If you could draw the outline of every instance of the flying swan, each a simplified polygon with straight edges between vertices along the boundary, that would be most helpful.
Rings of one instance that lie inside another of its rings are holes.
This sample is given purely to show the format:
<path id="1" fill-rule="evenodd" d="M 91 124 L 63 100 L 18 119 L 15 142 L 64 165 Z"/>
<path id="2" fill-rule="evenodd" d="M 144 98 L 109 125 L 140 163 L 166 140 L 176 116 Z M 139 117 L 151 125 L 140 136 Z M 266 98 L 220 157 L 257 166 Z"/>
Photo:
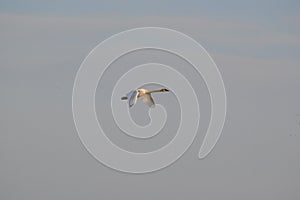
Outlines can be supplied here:
<path id="1" fill-rule="evenodd" d="M 146 104 L 151 107 L 155 105 L 154 101 L 151 95 L 151 93 L 160 92 L 169 92 L 169 90 L 164 88 L 165 89 L 153 90 L 139 89 L 130 91 L 126 96 L 121 98 L 121 100 L 128 100 L 129 106 L 130 108 L 135 105 L 135 104 L 139 98 Z"/>

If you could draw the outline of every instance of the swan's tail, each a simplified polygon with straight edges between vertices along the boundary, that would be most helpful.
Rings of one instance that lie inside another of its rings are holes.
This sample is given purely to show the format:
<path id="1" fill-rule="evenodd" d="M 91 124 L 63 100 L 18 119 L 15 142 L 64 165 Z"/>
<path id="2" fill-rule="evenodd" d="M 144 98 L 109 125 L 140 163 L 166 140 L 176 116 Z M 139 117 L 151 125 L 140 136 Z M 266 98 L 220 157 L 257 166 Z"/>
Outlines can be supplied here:
<path id="1" fill-rule="evenodd" d="M 122 97 L 121 100 L 127 100 L 129 98 L 125 97 Z"/>

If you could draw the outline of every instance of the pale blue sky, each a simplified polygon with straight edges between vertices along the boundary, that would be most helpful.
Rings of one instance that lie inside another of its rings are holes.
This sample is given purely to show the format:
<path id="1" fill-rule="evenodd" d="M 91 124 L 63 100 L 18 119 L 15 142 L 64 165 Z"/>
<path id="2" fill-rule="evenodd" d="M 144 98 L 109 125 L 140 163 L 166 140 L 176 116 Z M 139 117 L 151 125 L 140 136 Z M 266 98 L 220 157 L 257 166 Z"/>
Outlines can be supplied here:
<path id="1" fill-rule="evenodd" d="M 19 0 L 5 1 L 2 0 L 0 10 L 3 12 L 29 14 L 49 14 L 72 15 L 91 15 L 114 14 L 121 14 L 134 15 L 138 14 L 143 15 L 191 15 L 205 15 L 225 17 L 237 17 L 248 16 L 249 18 L 258 17 L 277 17 L 298 14 L 300 4 L 299 1 L 295 0 L 282 1 L 278 0 L 271 1 L 265 0 L 241 1 L 237 0 L 223 1 L 199 1 L 195 0 L 189 1 L 172 0 L 164 1 L 155 0 L 146 2 L 137 0 L 123 1 L 90 1 L 69 0 L 59 1 L 34 0 L 24 1 Z"/>
<path id="2" fill-rule="evenodd" d="M 300 199 L 299 187 L 300 183 L 299 168 L 300 134 L 300 55 L 300 1 L 293 0 L 285 1 L 274 0 L 236 1 L 144 1 L 140 0 L 132 1 L 52 1 L 30 0 L 26 1 L 0 0 L 0 164 L 0 199 L 73 199 L 182 199 L 228 199 L 232 200 L 249 199 L 279 200 L 286 199 Z M 223 77 L 228 99 L 228 109 L 226 123 L 220 140 L 211 154 L 203 161 L 197 160 L 202 134 L 184 157 L 170 167 L 157 173 L 135 176 L 119 173 L 105 167 L 92 158 L 84 148 L 79 139 L 73 122 L 71 105 L 73 85 L 76 73 L 85 56 L 98 44 L 113 34 L 129 29 L 144 26 L 157 26 L 171 28 L 182 32 L 194 38 L 206 48 L 218 66 Z"/>
<path id="3" fill-rule="evenodd" d="M 173 27 L 181 29 L 184 24 L 189 23 L 193 18 L 195 29 L 201 26 L 201 22 L 197 23 L 197 19 L 203 19 L 208 24 L 213 22 L 217 22 L 224 25 L 225 29 L 233 29 L 230 31 L 224 29 L 223 37 L 235 37 L 234 35 L 242 35 L 248 37 L 247 34 L 255 38 L 259 38 L 257 42 L 251 42 L 252 44 L 263 45 L 259 39 L 260 39 L 264 42 L 262 38 L 269 37 L 273 38 L 273 42 L 270 42 L 261 48 L 254 48 L 233 49 L 219 45 L 215 47 L 213 42 L 210 44 L 215 50 L 230 53 L 245 55 L 264 56 L 269 57 L 278 56 L 282 56 L 294 59 L 299 57 L 296 52 L 300 51 L 299 46 L 299 37 L 300 29 L 298 24 L 300 17 L 299 13 L 300 5 L 299 1 L 294 0 L 284 1 L 269 1 L 265 0 L 261 1 L 240 1 L 236 0 L 226 1 L 159 1 L 158 0 L 145 2 L 136 0 L 132 1 L 73 1 L 69 0 L 65 1 L 46 1 L 30 0 L 28 1 L 0 1 L 0 14 L 14 16 L 28 16 L 34 20 L 57 17 L 75 21 L 79 18 L 88 24 L 96 20 L 102 19 L 104 24 L 106 19 L 108 24 L 112 24 L 110 28 L 102 29 L 102 33 L 106 32 L 111 35 L 113 27 L 121 27 L 120 23 L 125 25 L 132 24 L 130 27 L 142 26 L 163 25 L 158 23 L 159 19 L 169 18 L 164 26 L 167 26 L 173 18 Z M 178 17 L 187 19 L 181 24 L 175 25 L 176 21 Z M 236 27 L 226 26 L 226 24 L 234 25 Z M 244 37 L 239 45 L 243 45 Z M 6 19 L 2 17 L 2 23 Z M 130 24 L 131 20 L 136 22 Z M 215 26 L 221 27 L 217 23 Z M 280 42 L 280 46 L 275 44 Z M 271 54 L 269 50 L 274 51 Z M 10 21 L 9 17 L 6 22 Z M 147 16 L 148 20 L 144 20 Z M 237 29 L 240 25 L 240 30 Z"/>

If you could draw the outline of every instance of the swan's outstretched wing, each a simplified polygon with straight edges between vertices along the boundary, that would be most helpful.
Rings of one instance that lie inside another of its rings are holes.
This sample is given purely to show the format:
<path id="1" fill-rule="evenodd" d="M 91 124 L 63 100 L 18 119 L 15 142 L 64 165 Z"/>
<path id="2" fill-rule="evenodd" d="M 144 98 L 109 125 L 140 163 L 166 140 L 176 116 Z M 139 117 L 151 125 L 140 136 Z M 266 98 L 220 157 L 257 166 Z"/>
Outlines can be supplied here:
<path id="1" fill-rule="evenodd" d="M 151 95 L 150 94 L 146 94 L 140 97 L 144 103 L 150 106 L 151 107 L 155 105 L 154 101 Z"/>
<path id="2" fill-rule="evenodd" d="M 129 107 L 131 107 L 135 104 L 137 100 L 138 92 L 137 90 L 133 90 L 127 94 L 128 99 Z"/>

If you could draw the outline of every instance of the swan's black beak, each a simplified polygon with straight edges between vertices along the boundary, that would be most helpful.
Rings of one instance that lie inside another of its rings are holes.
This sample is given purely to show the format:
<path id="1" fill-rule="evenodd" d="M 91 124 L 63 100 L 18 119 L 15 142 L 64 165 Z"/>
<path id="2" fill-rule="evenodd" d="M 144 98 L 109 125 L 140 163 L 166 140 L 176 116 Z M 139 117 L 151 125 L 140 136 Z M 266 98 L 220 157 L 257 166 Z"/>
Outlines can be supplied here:
<path id="1" fill-rule="evenodd" d="M 169 90 L 167 89 L 162 89 L 161 91 L 165 92 L 169 92 Z"/>

